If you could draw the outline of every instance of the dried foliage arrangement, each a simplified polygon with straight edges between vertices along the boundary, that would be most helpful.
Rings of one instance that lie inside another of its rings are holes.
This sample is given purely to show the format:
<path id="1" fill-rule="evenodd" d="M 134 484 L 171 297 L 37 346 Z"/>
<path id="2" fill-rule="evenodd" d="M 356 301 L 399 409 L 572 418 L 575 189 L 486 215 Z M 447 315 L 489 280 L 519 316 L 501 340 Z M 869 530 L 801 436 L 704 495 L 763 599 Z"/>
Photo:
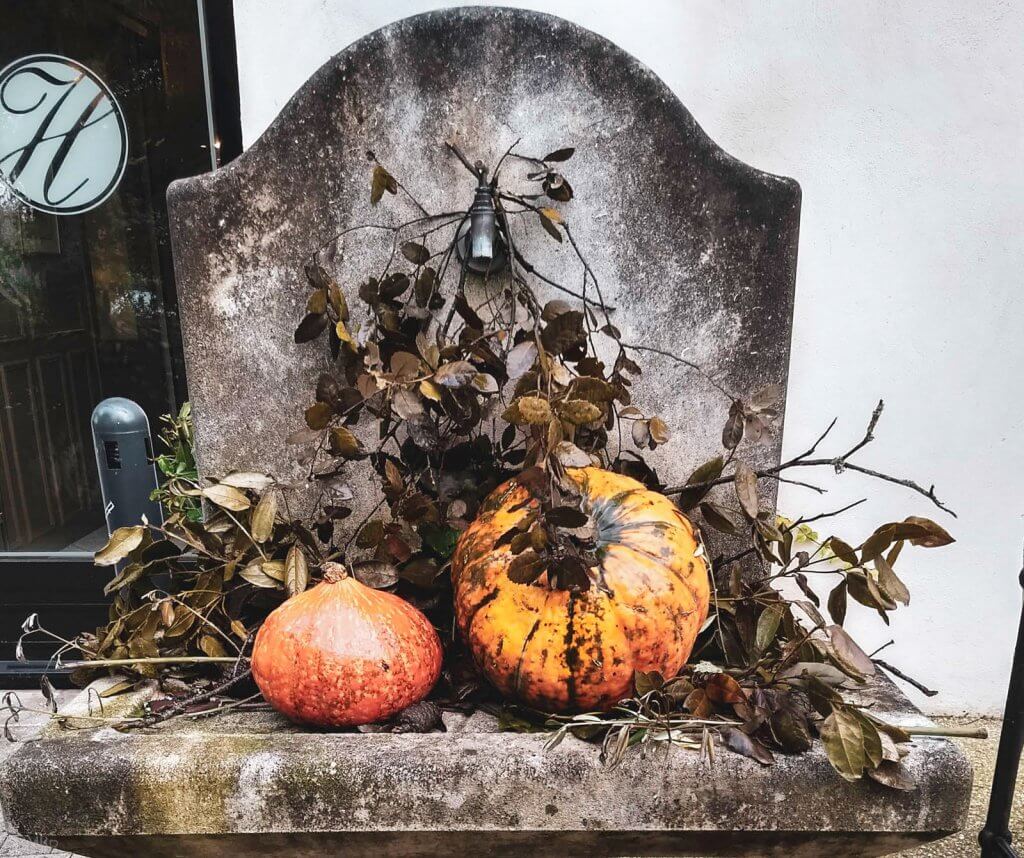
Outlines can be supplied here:
<path id="1" fill-rule="evenodd" d="M 634 745 L 668 741 L 714 754 L 715 742 L 768 766 L 776 755 L 807 751 L 819 736 L 837 772 L 851 780 L 866 776 L 900 790 L 914 787 L 900 760 L 912 733 L 884 723 L 848 693 L 882 668 L 903 675 L 862 650 L 843 629 L 849 599 L 876 610 L 883 621 L 911 596 L 894 569 L 907 546 L 934 548 L 954 541 L 942 526 L 923 516 L 882 524 L 862 539 L 812 531 L 857 504 L 809 518 L 784 519 L 763 504 L 759 484 L 788 481 L 808 467 L 850 470 L 903 486 L 952 516 L 933 490 L 854 462 L 872 441 L 883 408 L 879 402 L 859 443 L 840 453 L 821 454 L 832 425 L 802 454 L 767 469 L 750 465 L 751 449 L 772 432 L 781 390 L 773 386 L 741 397 L 682 357 L 624 340 L 563 207 L 575 193 L 564 172 L 575 151 L 567 147 L 540 157 L 524 157 L 511 148 L 490 171 L 449 143 L 450 151 L 490 193 L 509 266 L 501 278 L 473 275 L 457 247 L 470 211 L 430 214 L 370 152 L 370 200 L 375 206 L 398 194 L 408 198 L 420 214 L 381 228 L 391 237 L 389 258 L 358 285 L 341 284 L 332 272 L 343 245 L 365 227 L 345 229 L 312 254 L 304 273 L 309 299 L 293 336 L 298 343 L 322 342 L 331 358 L 291 439 L 319 500 L 311 521 L 296 514 L 295 490 L 264 474 L 236 472 L 217 480 L 197 478 L 180 444 L 190 441 L 184 412 L 167 427 L 173 454 L 160 465 L 169 478 L 162 493 L 168 521 L 120 529 L 95 559 L 118 570 L 106 590 L 113 598 L 108 625 L 73 640 L 60 640 L 55 663 L 72 664 L 83 681 L 112 668 L 133 678 L 159 679 L 168 695 L 122 727 L 260 704 L 244 693 L 252 635 L 269 611 L 316 580 L 325 561 L 343 561 L 363 584 L 394 591 L 428 613 L 443 637 L 446 653 L 441 680 L 429 701 L 382 729 L 433 729 L 443 710 L 484 708 L 498 715 L 505 730 L 549 730 L 551 745 L 569 735 L 601 742 L 606 760 L 614 765 Z M 449 561 L 459 535 L 495 486 L 514 476 L 542 500 L 538 514 L 504 538 L 515 556 L 509 574 L 520 583 L 578 591 L 593 586 L 594 536 L 566 468 L 593 465 L 629 475 L 673 499 L 700 524 L 712 560 L 714 599 L 691 663 L 679 676 L 635 675 L 635 695 L 609 712 L 554 717 L 503 702 L 480 679 L 453 629 Z M 630 395 L 645 353 L 655 351 L 699 374 L 723 395 L 722 446 L 681 485 L 665 485 L 643 455 L 670 440 L 671 428 Z M 581 272 L 578 288 L 547 277 L 515 240 L 519 220 L 573 251 Z M 352 469 L 370 469 L 380 490 L 368 516 L 353 524 Z M 513 160 L 527 164 L 528 191 L 505 188 L 503 172 Z M 823 574 L 836 580 L 824 608 L 808 580 Z M 473 306 L 466 286 L 482 279 L 486 299 Z M 563 296 L 541 302 L 538 284 Z M 205 522 L 193 513 L 199 499 L 209 506 Z M 47 634 L 31 616 L 23 631 Z M 788 599 L 778 588 L 786 581 L 800 596 Z M 714 550 L 741 539 L 739 551 Z"/>

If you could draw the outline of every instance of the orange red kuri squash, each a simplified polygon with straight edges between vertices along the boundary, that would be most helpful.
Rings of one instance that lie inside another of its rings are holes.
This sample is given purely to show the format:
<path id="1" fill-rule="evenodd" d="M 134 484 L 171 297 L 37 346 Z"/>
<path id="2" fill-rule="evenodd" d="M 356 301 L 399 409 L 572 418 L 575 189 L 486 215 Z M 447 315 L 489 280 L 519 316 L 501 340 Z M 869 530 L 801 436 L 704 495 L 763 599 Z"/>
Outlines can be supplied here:
<path id="1" fill-rule="evenodd" d="M 289 599 L 266 618 L 255 639 L 251 664 L 254 678 L 267 701 L 281 713 L 298 722 L 322 726 L 355 726 L 385 720 L 426 696 L 438 679 L 442 658 L 441 641 L 428 619 L 412 605 L 394 594 L 369 588 L 350 576 L 341 564 L 329 563 L 324 566 L 324 580 L 315 587 Z"/>
<path id="2" fill-rule="evenodd" d="M 514 479 L 498 487 L 484 503 L 478 517 L 461 536 L 451 563 L 457 624 L 480 669 L 502 693 L 542 710 L 563 712 L 608 708 L 631 693 L 634 671 L 657 671 L 666 677 L 674 676 L 686 662 L 709 609 L 709 569 L 701 543 L 692 524 L 670 500 L 628 477 L 592 467 L 569 471 L 583 494 L 583 510 L 591 517 L 595 528 L 599 565 L 592 570 L 592 585 L 583 593 L 549 588 L 545 574 L 531 584 L 514 583 L 507 574 L 513 556 L 508 545 L 496 545 L 502 535 L 537 509 L 538 502 Z"/>

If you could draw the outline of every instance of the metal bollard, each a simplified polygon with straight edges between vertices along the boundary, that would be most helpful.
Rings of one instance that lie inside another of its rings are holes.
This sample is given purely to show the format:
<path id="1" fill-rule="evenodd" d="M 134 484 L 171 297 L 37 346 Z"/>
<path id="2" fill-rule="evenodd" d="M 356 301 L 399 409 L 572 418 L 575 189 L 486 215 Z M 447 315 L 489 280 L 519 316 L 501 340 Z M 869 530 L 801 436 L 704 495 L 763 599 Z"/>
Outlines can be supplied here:
<path id="1" fill-rule="evenodd" d="M 1024 611 L 1022 613 L 1012 665 L 1004 716 L 985 826 L 979 836 L 982 858 L 1018 858 L 1019 854 L 1012 845 L 1013 836 L 1009 828 L 1012 806 L 1021 757 L 1024 750 Z M 1019 576 L 1020 585 L 1024 588 L 1024 569 Z"/>
<path id="2" fill-rule="evenodd" d="M 129 399 L 114 396 L 104 400 L 94 408 L 91 420 L 94 444 L 108 534 L 120 527 L 140 524 L 143 514 L 151 524 L 161 525 L 164 520 L 162 508 L 157 501 L 150 500 L 150 495 L 158 486 L 148 419 L 141 407 Z"/>

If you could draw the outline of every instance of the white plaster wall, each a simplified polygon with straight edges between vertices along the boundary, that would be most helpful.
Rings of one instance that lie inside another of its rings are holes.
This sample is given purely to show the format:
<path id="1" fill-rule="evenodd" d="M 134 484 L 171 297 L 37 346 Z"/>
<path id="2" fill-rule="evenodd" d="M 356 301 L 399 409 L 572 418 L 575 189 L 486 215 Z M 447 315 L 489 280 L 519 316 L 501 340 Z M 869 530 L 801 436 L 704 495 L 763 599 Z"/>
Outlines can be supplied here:
<path id="1" fill-rule="evenodd" d="M 874 524 L 909 514 L 934 515 L 960 539 L 942 551 L 908 550 L 898 564 L 914 595 L 911 606 L 896 612 L 889 630 L 871 612 L 857 611 L 848 624 L 868 649 L 895 638 L 885 657 L 943 693 L 931 700 L 910 692 L 930 712 L 995 712 L 1001 710 L 1019 612 L 1024 468 L 1024 283 L 1024 196 L 1022 94 L 1024 87 L 1024 5 L 1000 0 L 872 0 L 786 3 L 761 0 L 554 0 L 505 4 L 550 11 L 597 31 L 636 55 L 664 79 L 719 145 L 753 166 L 799 179 L 804 192 L 795 325 L 785 447 L 796 453 L 836 414 L 835 451 L 858 440 L 877 398 L 887 400 L 877 439 L 857 461 L 935 484 L 939 493 L 960 515 L 954 521 L 903 488 L 880 486 L 854 474 L 820 477 L 830 492 L 821 498 L 801 488 L 783 487 L 780 509 L 808 513 L 834 508 L 870 492 L 872 501 L 845 517 L 842 532 L 860 540 Z M 447 4 L 415 0 L 239 0 L 235 3 L 245 140 L 254 141 L 301 83 L 329 56 L 382 24 Z"/>

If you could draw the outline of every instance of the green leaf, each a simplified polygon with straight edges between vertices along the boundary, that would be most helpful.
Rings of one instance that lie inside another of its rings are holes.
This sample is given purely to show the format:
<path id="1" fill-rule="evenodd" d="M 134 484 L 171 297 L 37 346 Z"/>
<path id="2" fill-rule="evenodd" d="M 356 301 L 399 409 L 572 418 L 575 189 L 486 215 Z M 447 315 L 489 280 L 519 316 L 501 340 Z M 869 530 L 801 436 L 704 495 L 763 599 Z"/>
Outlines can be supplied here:
<path id="1" fill-rule="evenodd" d="M 460 533 L 453 528 L 443 525 L 425 524 L 420 527 L 419 532 L 425 544 L 438 555 L 445 560 L 449 559 L 454 552 Z"/>

